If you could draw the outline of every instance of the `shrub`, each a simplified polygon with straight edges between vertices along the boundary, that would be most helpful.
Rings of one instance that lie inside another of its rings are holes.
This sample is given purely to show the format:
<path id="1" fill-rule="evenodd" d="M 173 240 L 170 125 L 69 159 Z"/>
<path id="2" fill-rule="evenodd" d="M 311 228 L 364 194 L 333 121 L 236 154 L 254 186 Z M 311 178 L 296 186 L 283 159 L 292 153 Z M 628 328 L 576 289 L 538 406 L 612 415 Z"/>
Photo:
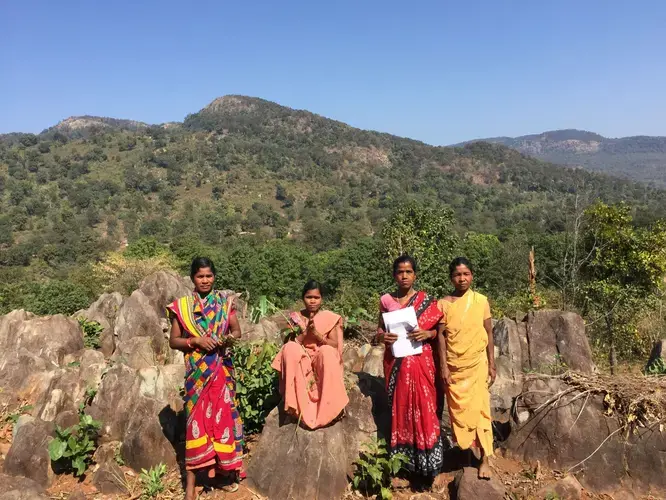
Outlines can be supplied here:
<path id="1" fill-rule="evenodd" d="M 83 317 L 79 317 L 77 320 L 83 332 L 84 336 L 84 345 L 86 348 L 97 349 L 101 346 L 100 340 L 100 336 L 103 330 L 103 328 L 99 322 L 95 321 L 89 321 Z"/>
<path id="2" fill-rule="evenodd" d="M 366 496 L 376 494 L 378 499 L 388 500 L 392 498 L 392 494 L 390 490 L 390 483 L 391 477 L 396 475 L 403 469 L 404 465 L 409 460 L 406 455 L 399 453 L 393 454 L 389 458 L 385 440 L 373 438 L 363 444 L 359 459 L 354 462 L 355 470 L 352 482 L 354 489 L 364 492 Z"/>
<path id="3" fill-rule="evenodd" d="M 233 347 L 233 357 L 236 374 L 236 391 L 239 411 L 247 434 L 259 433 L 262 429 L 267 415 L 279 403 L 279 396 L 277 372 L 271 367 L 271 363 L 278 351 L 278 346 L 271 342 L 265 341 L 261 343 L 240 342 Z"/>
<path id="4" fill-rule="evenodd" d="M 39 315 L 50 315 L 59 314 L 70 315 L 88 306 L 90 302 L 90 298 L 84 288 L 78 284 L 62 280 L 52 280 L 37 286 L 34 294 L 26 299 L 26 308 L 32 312 Z"/>
<path id="5" fill-rule="evenodd" d="M 97 446 L 97 441 L 101 424 L 90 416 L 85 414 L 80 414 L 80 419 L 78 424 L 66 429 L 56 427 L 56 437 L 50 442 L 48 447 L 50 458 L 54 462 L 64 471 L 73 471 L 75 476 L 80 476 L 84 474 L 90 463 L 94 452 Z"/>
<path id="6" fill-rule="evenodd" d="M 165 464 L 161 463 L 156 466 L 150 468 L 150 470 L 143 469 L 140 475 L 140 479 L 142 486 L 142 493 L 140 498 L 144 499 L 155 498 L 160 493 L 164 491 L 165 487 L 163 479 L 167 472 L 167 468 Z"/>

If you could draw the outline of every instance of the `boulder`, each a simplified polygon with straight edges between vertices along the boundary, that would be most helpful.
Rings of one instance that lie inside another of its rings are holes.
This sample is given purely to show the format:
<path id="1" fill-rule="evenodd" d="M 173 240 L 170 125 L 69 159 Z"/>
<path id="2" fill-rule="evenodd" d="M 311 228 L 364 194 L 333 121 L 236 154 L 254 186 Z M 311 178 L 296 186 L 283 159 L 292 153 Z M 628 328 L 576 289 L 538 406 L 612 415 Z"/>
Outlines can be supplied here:
<path id="1" fill-rule="evenodd" d="M 114 331 L 116 338 L 116 343 L 119 347 L 123 344 L 127 344 L 131 339 L 138 337 L 146 337 L 152 340 L 151 346 L 156 356 L 165 358 L 169 349 L 168 346 L 167 336 L 163 330 L 160 319 L 161 319 L 151 301 L 142 291 L 136 290 L 128 298 L 124 300 L 120 308 L 116 322 Z"/>
<path id="2" fill-rule="evenodd" d="M 493 330 L 493 334 L 495 350 L 495 361 L 497 373 L 496 381 L 491 388 L 491 410 L 493 414 L 493 420 L 508 421 L 514 398 L 521 392 L 523 379 L 522 358 L 522 350 L 518 326 L 516 322 L 507 318 L 503 319 L 497 322 Z"/>
<path id="3" fill-rule="evenodd" d="M 77 321 L 61 315 L 38 317 L 24 311 L 19 310 L 0 317 L 0 352 L 7 353 L 13 351 L 15 352 L 22 348 L 35 355 L 53 364 L 60 365 L 66 355 L 83 349 L 83 334 Z"/>
<path id="4" fill-rule="evenodd" d="M 4 471 L 9 474 L 26 477 L 46 488 L 50 485 L 54 476 L 51 466 L 51 462 L 48 450 L 48 444 L 52 438 L 54 428 L 53 423 L 47 422 L 37 419 L 23 417 L 23 422 L 18 428 L 13 439 L 12 445 L 7 455 L 4 465 Z"/>
<path id="5" fill-rule="evenodd" d="M 116 318 L 123 300 L 123 296 L 117 292 L 112 293 L 103 293 L 88 309 L 80 311 L 72 316 L 77 319 L 82 317 L 89 321 L 95 321 L 99 323 L 103 329 L 100 335 L 101 349 L 105 356 L 109 356 L 113 353 L 115 346 L 114 330 Z"/>
<path id="6" fill-rule="evenodd" d="M 666 367 L 666 339 L 662 339 L 656 341 L 653 346 L 649 359 L 645 367 L 646 371 L 661 360 L 662 365 Z"/>
<path id="7" fill-rule="evenodd" d="M 129 485 L 125 478 L 123 471 L 116 461 L 115 457 L 121 445 L 118 441 L 102 444 L 96 451 L 92 460 L 97 464 L 93 473 L 92 482 L 99 492 L 106 494 L 129 494 Z"/>
<path id="8" fill-rule="evenodd" d="M 143 279 L 138 288 L 148 300 L 149 304 L 159 317 L 166 317 L 166 306 L 176 299 L 193 292 L 194 286 L 189 277 L 182 277 L 175 273 L 168 271 L 159 271 Z"/>
<path id="9" fill-rule="evenodd" d="M 457 473 L 454 479 L 453 486 L 455 494 L 454 498 L 457 500 L 504 500 L 506 492 L 503 486 L 497 479 L 493 478 L 489 480 L 478 478 L 478 469 L 470 467 L 465 467 Z"/>
<path id="10" fill-rule="evenodd" d="M 123 341 L 119 341 L 116 350 L 113 355 L 112 359 L 117 362 L 125 364 L 134 369 L 139 369 L 153 366 L 157 364 L 155 350 L 153 347 L 154 339 L 150 337 L 145 337 L 136 337 Z"/>
<path id="11" fill-rule="evenodd" d="M 43 486 L 36 482 L 28 478 L 9 475 L 0 473 L 0 500 L 47 500 L 51 497 L 46 494 Z"/>
<path id="12" fill-rule="evenodd" d="M 57 365 L 38 356 L 21 347 L 17 350 L 0 351 L 0 402 L 10 408 L 17 405 L 21 401 L 26 401 L 33 405 L 46 394 L 53 380 L 59 373 Z"/>
<path id="13" fill-rule="evenodd" d="M 364 361 L 364 357 L 361 356 L 359 349 L 353 346 L 345 346 L 343 353 L 343 364 L 346 371 L 354 372 L 358 372 L 362 370 Z"/>
<path id="14" fill-rule="evenodd" d="M 539 498 L 558 498 L 570 500 L 579 500 L 583 498 L 583 488 L 576 478 L 570 474 L 550 485 L 548 485 L 540 490 L 538 494 Z"/>
<path id="15" fill-rule="evenodd" d="M 385 393 L 382 380 L 361 373 L 349 392 L 350 401 L 343 419 L 328 427 L 312 431 L 297 426 L 297 422 L 283 413 L 281 404 L 271 412 L 253 454 L 248 473 L 250 484 L 259 493 L 273 500 L 298 498 L 319 499 L 336 499 L 342 496 L 348 484 L 348 474 L 353 474 L 352 462 L 358 458 L 361 444 L 377 434 L 384 435 L 390 424 L 387 420 Z"/>
<path id="16" fill-rule="evenodd" d="M 272 320 L 267 318 L 263 318 L 257 323 L 252 323 L 245 318 L 239 317 L 239 322 L 241 329 L 241 339 L 249 341 L 265 341 L 267 340 L 281 345 L 283 342 L 278 325 Z"/>
<path id="17" fill-rule="evenodd" d="M 595 371 L 595 367 L 592 361 L 592 356 L 585 330 L 584 320 L 577 313 L 555 310 L 541 310 L 528 313 L 527 320 L 527 337 L 530 360 L 530 369 L 540 371 L 549 371 L 563 363 L 567 368 L 585 373 L 591 373 Z"/>
<path id="18" fill-rule="evenodd" d="M 180 388 L 183 383 L 183 365 L 171 365 L 147 368 L 137 371 L 121 363 L 110 369 L 103 379 L 98 392 L 88 411 L 91 416 L 103 423 L 101 442 L 122 441 L 122 455 L 128 465 L 138 470 L 151 467 L 162 462 L 168 465 L 176 466 L 176 446 L 180 443 L 184 426 Z"/>
<path id="19" fill-rule="evenodd" d="M 384 353 L 385 348 L 383 344 L 382 345 L 374 346 L 372 348 L 365 358 L 363 363 L 362 372 L 375 377 L 384 378 L 384 369 L 383 365 Z"/>
<path id="20" fill-rule="evenodd" d="M 606 416 L 602 395 L 586 394 L 582 396 L 560 379 L 530 376 L 525 379 L 522 394 L 516 401 L 516 413 L 528 415 L 524 423 L 513 422 L 511 434 L 504 444 L 509 455 L 521 460 L 534 463 L 538 460 L 555 470 L 567 470 L 572 468 L 583 485 L 592 490 L 611 494 L 625 485 L 638 492 L 663 491 L 666 487 L 666 456 L 660 451 L 666 449 L 666 435 L 653 428 L 636 428 L 634 432 L 619 430 L 619 422 L 616 416 Z"/>

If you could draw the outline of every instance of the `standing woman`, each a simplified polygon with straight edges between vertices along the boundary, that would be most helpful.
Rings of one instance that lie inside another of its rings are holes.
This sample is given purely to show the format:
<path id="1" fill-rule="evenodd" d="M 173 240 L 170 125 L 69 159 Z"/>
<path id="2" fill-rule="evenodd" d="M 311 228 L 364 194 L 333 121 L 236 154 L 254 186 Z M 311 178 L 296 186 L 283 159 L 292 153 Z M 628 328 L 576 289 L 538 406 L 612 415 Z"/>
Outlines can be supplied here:
<path id="1" fill-rule="evenodd" d="M 478 476 L 489 480 L 491 473 L 488 457 L 493 455 L 493 439 L 489 387 L 494 381 L 496 376 L 491 314 L 487 297 L 472 290 L 473 272 L 471 263 L 465 257 L 459 257 L 450 262 L 449 271 L 454 290 L 450 295 L 439 301 L 439 306 L 443 314 L 439 329 L 440 337 L 440 361 L 453 433 L 458 446 L 462 449 L 472 448 L 481 459 Z"/>
<path id="2" fill-rule="evenodd" d="M 172 324 L 169 344 L 171 348 L 185 352 L 186 376 L 185 381 L 186 445 L 185 458 L 187 474 L 186 481 L 186 500 L 195 500 L 195 470 L 208 470 L 208 478 L 214 478 L 218 469 L 234 476 L 234 481 L 222 489 L 230 492 L 238 490 L 238 479 L 243 476 L 243 428 L 240 416 L 236 407 L 234 370 L 229 346 L 241 333 L 232 297 L 213 288 L 215 277 L 215 265 L 208 258 L 195 258 L 191 265 L 191 277 L 195 287 L 194 292 L 172 302 L 167 308 Z"/>
<path id="3" fill-rule="evenodd" d="M 412 306 L 415 310 L 419 326 L 408 335 L 411 339 L 423 342 L 423 352 L 419 354 L 398 358 L 392 355 L 391 345 L 398 339 L 397 335 L 386 332 L 381 313 L 376 340 L 386 345 L 384 360 L 384 372 L 392 418 L 390 446 L 390 454 L 403 453 L 410 459 L 406 466 L 409 470 L 421 476 L 432 479 L 438 474 L 443 462 L 443 444 L 440 432 L 440 422 L 437 414 L 438 400 L 436 386 L 436 368 L 432 352 L 436 349 L 437 336 L 436 327 L 442 315 L 435 300 L 422 291 L 413 290 L 417 268 L 414 259 L 409 256 L 401 256 L 393 262 L 393 276 L 398 288 L 395 292 L 383 295 L 380 300 L 380 312 L 384 313 Z"/>
<path id="4" fill-rule="evenodd" d="M 322 310 L 322 286 L 312 279 L 306 283 L 302 291 L 303 309 L 290 315 L 291 325 L 298 333 L 296 337 L 285 344 L 272 362 L 272 367 L 280 373 L 280 392 L 283 397 L 286 412 L 299 419 L 308 429 L 316 429 L 328 425 L 341 415 L 349 401 L 344 384 L 342 359 L 343 335 L 342 317 L 330 311 Z"/>

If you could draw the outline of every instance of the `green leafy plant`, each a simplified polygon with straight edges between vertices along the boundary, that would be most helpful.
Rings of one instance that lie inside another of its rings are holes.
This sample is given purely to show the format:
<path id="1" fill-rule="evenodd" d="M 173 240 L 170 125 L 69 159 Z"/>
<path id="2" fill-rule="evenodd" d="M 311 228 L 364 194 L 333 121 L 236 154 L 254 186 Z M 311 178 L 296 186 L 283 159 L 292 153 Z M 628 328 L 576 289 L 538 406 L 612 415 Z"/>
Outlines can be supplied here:
<path id="1" fill-rule="evenodd" d="M 363 443 L 359 459 L 354 462 L 355 470 L 352 482 L 354 489 L 361 491 L 367 496 L 374 494 L 382 500 L 390 500 L 392 496 L 390 485 L 391 477 L 398 474 L 409 460 L 406 455 L 399 453 L 389 456 L 385 440 L 373 438 L 367 442 Z"/>
<path id="2" fill-rule="evenodd" d="M 122 456 L 121 451 L 121 445 L 118 445 L 115 450 L 114 453 L 114 459 L 116 463 L 120 466 L 124 466 L 125 462 Z"/>
<path id="3" fill-rule="evenodd" d="M 6 423 L 16 424 L 21 415 L 26 414 L 33 409 L 32 405 L 23 404 L 15 410 L 9 413 L 4 416 L 3 421 Z"/>
<path id="4" fill-rule="evenodd" d="M 279 308 L 269 300 L 265 295 L 262 295 L 259 300 L 258 304 L 254 306 L 251 306 L 249 313 L 249 318 L 252 323 L 257 323 L 263 318 L 276 313 L 279 312 Z"/>
<path id="5" fill-rule="evenodd" d="M 79 317 L 78 322 L 84 334 L 84 345 L 86 348 L 97 349 L 101 347 L 100 336 L 103 330 L 103 328 L 99 322 L 95 321 L 90 321 L 83 317 Z"/>
<path id="6" fill-rule="evenodd" d="M 140 479 L 142 486 L 142 492 L 141 497 L 142 499 L 155 498 L 160 493 L 164 491 L 165 487 L 163 480 L 167 473 L 167 467 L 164 463 L 160 463 L 149 470 L 143 469 L 140 475 Z"/>
<path id="7" fill-rule="evenodd" d="M 79 406 L 79 414 L 82 415 L 84 414 L 85 407 L 91 404 L 95 396 L 96 396 L 97 390 L 91 387 L 87 388 L 83 399 Z"/>
<path id="8" fill-rule="evenodd" d="M 79 423 L 66 429 L 56 427 L 56 436 L 49 444 L 48 449 L 51 460 L 59 466 L 64 471 L 68 471 L 72 470 L 77 477 L 83 475 L 91 462 L 93 454 L 97 446 L 97 441 L 101 424 L 90 416 L 86 414 L 81 414 L 79 418 Z"/>
<path id="9" fill-rule="evenodd" d="M 666 375 L 666 363 L 662 357 L 657 358 L 646 368 L 645 373 L 647 375 Z"/>
<path id="10" fill-rule="evenodd" d="M 233 357 L 236 374 L 236 393 L 239 411 L 244 425 L 245 433 L 250 434 L 260 432 L 263 427 L 267 415 L 279 402 L 278 379 L 276 371 L 271 367 L 271 363 L 278 351 L 278 346 L 271 342 L 265 341 L 260 343 L 240 342 L 233 347 Z"/>

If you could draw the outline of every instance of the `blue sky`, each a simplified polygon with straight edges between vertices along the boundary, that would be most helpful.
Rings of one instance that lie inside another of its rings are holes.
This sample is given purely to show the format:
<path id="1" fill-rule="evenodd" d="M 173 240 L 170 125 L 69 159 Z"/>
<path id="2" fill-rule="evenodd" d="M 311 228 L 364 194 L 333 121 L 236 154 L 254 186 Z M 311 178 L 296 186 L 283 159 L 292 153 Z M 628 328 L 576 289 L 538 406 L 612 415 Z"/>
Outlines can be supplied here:
<path id="1" fill-rule="evenodd" d="M 0 133 L 15 131 L 38 132 L 68 116 L 85 114 L 134 119 L 154 123 L 180 120 L 225 93 L 251 95 L 335 118 L 358 127 L 384 131 L 437 144 L 448 144 L 480 137 L 526 134 L 561 128 L 588 129 L 611 137 L 631 135 L 666 135 L 666 2 L 658 0 L 561 0 L 557 2 L 529 0 L 440 1 L 346 0 L 335 2 L 304 1 L 141 1 L 1 0 L 0 5 Z"/>

